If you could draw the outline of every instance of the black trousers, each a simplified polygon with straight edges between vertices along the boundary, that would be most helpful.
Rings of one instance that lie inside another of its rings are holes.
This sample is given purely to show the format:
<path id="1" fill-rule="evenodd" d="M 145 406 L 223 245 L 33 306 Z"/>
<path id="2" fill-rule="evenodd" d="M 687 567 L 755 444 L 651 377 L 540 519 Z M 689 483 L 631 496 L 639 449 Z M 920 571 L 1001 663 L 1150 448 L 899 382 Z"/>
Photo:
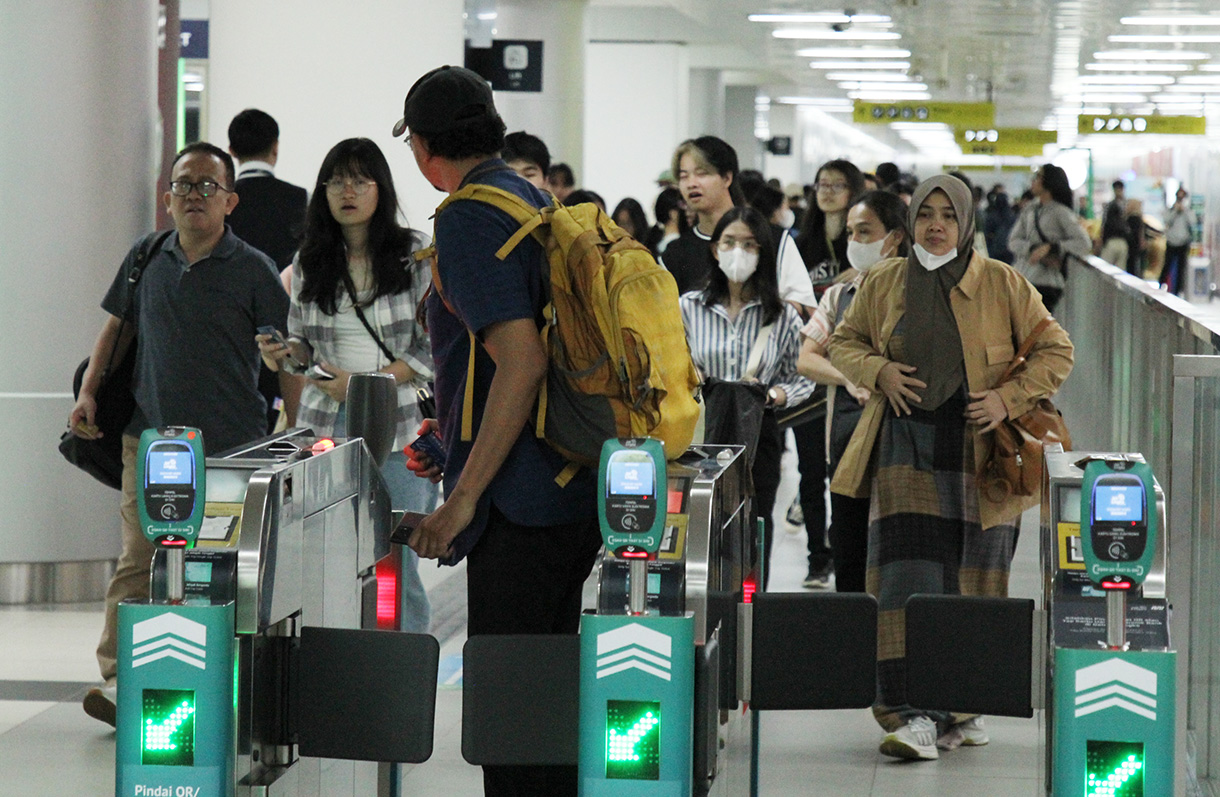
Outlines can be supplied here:
<path id="1" fill-rule="evenodd" d="M 867 560 L 869 498 L 854 498 L 831 492 L 831 521 L 828 533 L 834 563 L 837 592 L 864 592 Z"/>
<path id="2" fill-rule="evenodd" d="M 468 556 L 468 635 L 507 634 L 574 634 L 578 632 L 582 589 L 595 561 L 602 540 L 596 517 L 570 524 L 542 527 L 527 527 L 510 522 L 493 506 L 484 532 Z M 490 797 L 574 797 L 577 793 L 577 768 L 573 766 L 484 766 L 484 793 Z"/>
<path id="3" fill-rule="evenodd" d="M 757 450 L 752 470 L 755 493 L 753 501 L 755 524 L 760 517 L 764 527 L 764 576 L 763 589 L 765 590 L 770 574 L 770 557 L 774 532 L 773 512 L 780 479 L 781 469 L 780 464 L 783 451 L 783 438 L 772 412 L 768 411 L 764 413 Z"/>
<path id="4" fill-rule="evenodd" d="M 832 551 L 826 544 L 827 514 L 825 495 L 827 472 L 825 432 L 824 418 L 807 422 L 793 428 L 800 475 L 799 495 L 808 539 L 808 564 L 810 572 L 824 570 L 832 563 Z"/>

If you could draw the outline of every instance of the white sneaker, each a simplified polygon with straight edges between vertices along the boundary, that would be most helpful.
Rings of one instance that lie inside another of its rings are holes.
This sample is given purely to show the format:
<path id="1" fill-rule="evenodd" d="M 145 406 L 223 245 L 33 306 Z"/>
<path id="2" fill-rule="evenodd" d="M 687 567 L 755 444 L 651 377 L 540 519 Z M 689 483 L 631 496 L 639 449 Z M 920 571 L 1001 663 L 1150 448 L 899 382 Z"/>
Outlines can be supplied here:
<path id="1" fill-rule="evenodd" d="M 909 721 L 908 724 L 885 736 L 882 741 L 879 749 L 882 754 L 897 758 L 911 760 L 938 760 L 936 725 L 931 719 L 925 716 L 918 716 Z"/>
<path id="2" fill-rule="evenodd" d="M 977 716 L 969 720 L 953 725 L 937 739 L 936 746 L 944 751 L 953 750 L 961 746 L 982 746 L 989 743 L 989 739 L 982 716 Z"/>

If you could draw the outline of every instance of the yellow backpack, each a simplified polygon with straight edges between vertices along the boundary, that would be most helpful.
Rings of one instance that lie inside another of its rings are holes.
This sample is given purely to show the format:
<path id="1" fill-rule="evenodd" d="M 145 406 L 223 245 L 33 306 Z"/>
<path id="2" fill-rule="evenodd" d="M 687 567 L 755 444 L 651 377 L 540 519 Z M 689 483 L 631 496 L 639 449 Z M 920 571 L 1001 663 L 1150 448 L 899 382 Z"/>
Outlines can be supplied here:
<path id="1" fill-rule="evenodd" d="M 679 457 L 692 442 L 698 415 L 695 393 L 699 383 L 685 335 L 674 277 L 656 262 L 647 248 L 622 231 L 595 203 L 537 208 L 510 192 L 475 182 L 450 195 L 437 209 L 438 217 L 451 202 L 470 199 L 492 204 L 522 225 L 495 254 L 501 262 L 530 234 L 543 246 L 549 270 L 548 293 L 541 336 L 550 364 L 538 401 L 536 433 L 572 463 L 596 466 L 606 438 L 648 436 L 662 440 L 668 458 Z M 460 439 L 472 441 L 476 337 L 472 333 Z M 433 257 L 433 287 L 444 302 L 443 286 Z M 564 485 L 577 470 L 571 464 L 557 480 Z"/>

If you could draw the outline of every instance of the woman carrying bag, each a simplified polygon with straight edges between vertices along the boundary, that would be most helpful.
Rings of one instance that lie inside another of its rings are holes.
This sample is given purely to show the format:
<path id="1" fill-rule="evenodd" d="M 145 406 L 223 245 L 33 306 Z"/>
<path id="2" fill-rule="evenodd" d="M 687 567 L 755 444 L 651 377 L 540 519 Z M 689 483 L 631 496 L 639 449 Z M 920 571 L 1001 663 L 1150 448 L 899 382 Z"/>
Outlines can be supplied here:
<path id="1" fill-rule="evenodd" d="M 1054 393 L 1071 372 L 1073 348 L 1065 332 L 1048 314 L 1034 286 L 1008 266 L 973 252 L 974 218 L 971 193 L 960 180 L 941 174 L 920 184 L 912 198 L 909 219 L 914 244 L 911 258 L 888 260 L 871 271 L 830 339 L 830 361 L 849 381 L 872 392 L 832 481 L 832 491 L 854 497 L 869 497 L 867 591 L 878 598 L 878 697 L 872 711 L 885 732 L 880 752 L 904 759 L 937 759 L 938 750 L 989 742 L 980 716 L 952 714 L 935 706 L 911 706 L 906 698 L 905 601 L 915 593 L 1005 597 L 1020 512 L 1036 504 L 1040 496 L 996 496 L 978 479 L 979 466 L 988 460 L 996 429 L 1007 417 L 1017 418 Z M 1027 358 L 1013 379 L 997 386 L 1021 345 L 1046 321 Z M 954 651 L 947 655 L 968 656 L 970 651 Z"/>
<path id="2" fill-rule="evenodd" d="M 1081 226 L 1073 205 L 1072 192 L 1066 174 L 1062 168 L 1047 163 L 1036 172 L 1031 187 L 1035 197 L 1022 211 L 1009 236 L 1008 246 L 1014 257 L 1013 266 L 1038 289 L 1048 312 L 1052 312 L 1063 294 L 1066 284 L 1069 254 L 1083 259 L 1091 253 L 1092 244 L 1088 235 Z"/>
<path id="3" fill-rule="evenodd" d="M 710 275 L 705 289 L 685 293 L 679 301 L 693 360 L 703 375 L 728 383 L 748 382 L 757 385 L 756 400 L 764 406 L 752 468 L 755 491 L 754 514 L 764 520 L 765 562 L 769 560 L 773 530 L 772 514 L 780 477 L 781 437 L 773 410 L 802 401 L 811 394 L 815 385 L 797 374 L 801 319 L 793 307 L 780 298 L 776 273 L 776 252 L 768 220 L 752 208 L 732 208 L 721 217 L 711 235 L 710 248 L 717 267 Z M 709 443 L 751 444 L 745 439 L 705 439 Z"/>

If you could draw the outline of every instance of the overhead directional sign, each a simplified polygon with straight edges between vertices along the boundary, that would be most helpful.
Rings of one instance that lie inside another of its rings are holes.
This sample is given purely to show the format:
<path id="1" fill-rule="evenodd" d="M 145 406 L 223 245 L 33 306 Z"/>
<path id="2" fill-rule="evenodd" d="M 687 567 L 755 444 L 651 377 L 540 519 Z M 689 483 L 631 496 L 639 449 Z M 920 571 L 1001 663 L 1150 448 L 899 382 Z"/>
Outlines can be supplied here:
<path id="1" fill-rule="evenodd" d="M 878 103 L 855 101 L 853 108 L 853 122 L 860 124 L 887 124 L 893 122 L 919 122 L 942 123 L 961 128 L 991 128 L 994 124 L 994 103 L 937 102 L 923 101 L 902 101 L 887 103 Z"/>
<path id="2" fill-rule="evenodd" d="M 1132 115 L 1079 115 L 1078 120 L 1078 133 L 1082 135 L 1089 134 L 1124 134 L 1147 133 L 1174 135 L 1206 135 L 1206 121 L 1204 117 L 1188 116 Z"/>
<path id="3" fill-rule="evenodd" d="M 964 154 L 980 155 L 999 155 L 1033 157 L 1042 156 L 1044 145 L 1057 143 L 1057 132 L 1041 130 L 1036 128 L 967 128 L 957 127 L 955 131 L 955 139 Z"/>

